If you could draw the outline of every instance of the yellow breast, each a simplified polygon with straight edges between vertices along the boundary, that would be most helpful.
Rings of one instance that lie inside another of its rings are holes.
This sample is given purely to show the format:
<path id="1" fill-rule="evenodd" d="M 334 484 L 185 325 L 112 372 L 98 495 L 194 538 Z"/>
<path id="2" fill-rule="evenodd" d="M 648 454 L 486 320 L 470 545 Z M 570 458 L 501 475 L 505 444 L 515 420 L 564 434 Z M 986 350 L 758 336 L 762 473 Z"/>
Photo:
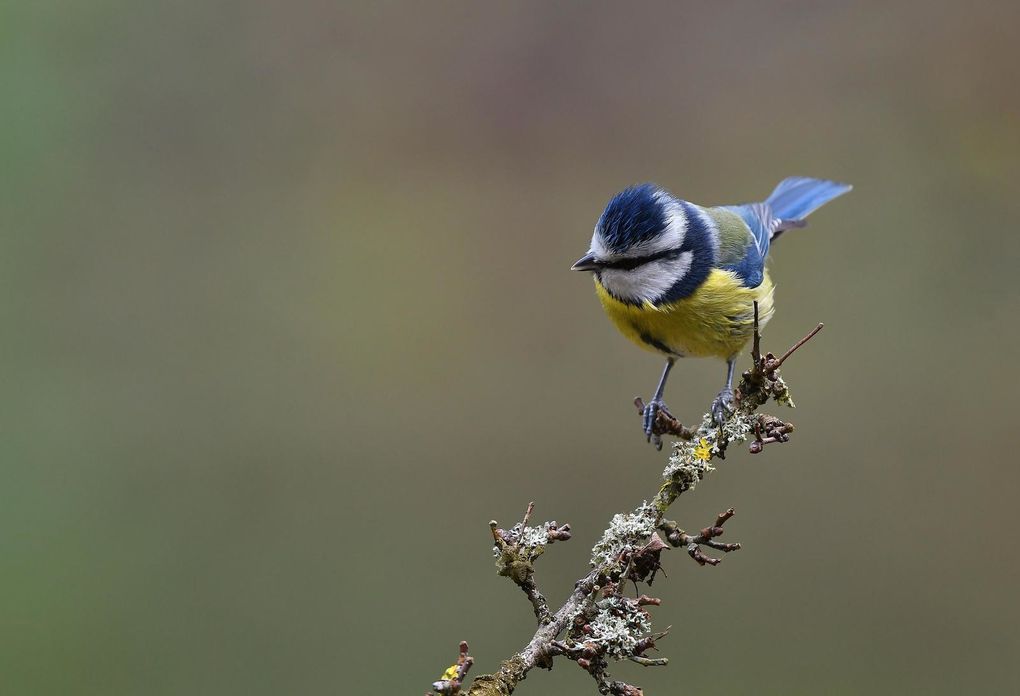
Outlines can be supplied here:
<path id="1" fill-rule="evenodd" d="M 771 318 L 773 311 L 773 286 L 767 271 L 761 284 L 755 288 L 744 287 L 735 273 L 714 268 L 704 282 L 690 296 L 674 302 L 657 306 L 647 302 L 639 306 L 624 303 L 614 298 L 595 277 L 596 292 L 607 314 L 622 333 L 641 347 L 658 353 L 681 356 L 715 356 L 725 359 L 738 354 L 753 336 L 753 301 L 759 304 L 759 323 L 761 327 Z"/>

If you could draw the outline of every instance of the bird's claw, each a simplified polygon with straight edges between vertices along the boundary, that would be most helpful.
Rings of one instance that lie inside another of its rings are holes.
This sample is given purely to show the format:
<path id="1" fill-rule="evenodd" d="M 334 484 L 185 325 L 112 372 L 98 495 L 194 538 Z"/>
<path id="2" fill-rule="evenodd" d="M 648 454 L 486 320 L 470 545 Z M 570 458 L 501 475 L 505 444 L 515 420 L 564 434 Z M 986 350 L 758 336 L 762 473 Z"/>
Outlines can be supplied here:
<path id="1" fill-rule="evenodd" d="M 661 435 L 654 432 L 654 427 L 658 414 L 661 412 L 671 417 L 671 415 L 665 403 L 660 399 L 654 399 L 646 404 L 643 411 L 643 428 L 647 441 L 652 443 L 656 448 L 656 450 L 661 450 L 662 446 Z"/>
<path id="2" fill-rule="evenodd" d="M 720 427 L 723 427 L 729 415 L 733 413 L 734 409 L 734 395 L 731 387 L 725 387 L 714 400 L 712 404 L 711 410 L 714 422 Z"/>

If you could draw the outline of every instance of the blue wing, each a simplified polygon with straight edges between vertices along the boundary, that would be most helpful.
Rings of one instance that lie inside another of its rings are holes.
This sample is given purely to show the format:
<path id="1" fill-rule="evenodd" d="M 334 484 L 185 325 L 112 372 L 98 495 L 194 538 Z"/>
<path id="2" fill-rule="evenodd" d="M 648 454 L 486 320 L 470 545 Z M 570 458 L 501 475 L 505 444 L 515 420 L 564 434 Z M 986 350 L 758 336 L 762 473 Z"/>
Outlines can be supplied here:
<path id="1" fill-rule="evenodd" d="M 752 211 L 752 205 L 712 208 L 705 210 L 713 219 L 718 230 L 719 248 L 717 266 L 721 269 L 731 271 L 736 274 L 745 287 L 753 288 L 761 284 L 764 276 L 765 257 L 768 251 L 769 239 L 762 226 L 759 215 Z"/>
<path id="2" fill-rule="evenodd" d="M 753 203 L 734 206 L 726 206 L 726 209 L 738 215 L 748 227 L 754 242 L 754 248 L 763 265 L 769 251 L 773 228 L 778 221 L 773 215 L 768 205 L 764 203 Z"/>

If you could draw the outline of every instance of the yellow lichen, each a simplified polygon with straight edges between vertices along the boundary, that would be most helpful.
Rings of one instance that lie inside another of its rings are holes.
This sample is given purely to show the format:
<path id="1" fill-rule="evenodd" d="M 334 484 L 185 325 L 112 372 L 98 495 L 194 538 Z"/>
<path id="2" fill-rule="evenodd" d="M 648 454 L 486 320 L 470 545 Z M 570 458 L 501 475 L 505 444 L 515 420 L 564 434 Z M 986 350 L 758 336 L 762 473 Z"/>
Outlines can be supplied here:
<path id="1" fill-rule="evenodd" d="M 693 449 L 693 455 L 695 459 L 703 462 L 707 462 L 711 459 L 712 453 L 712 448 L 708 441 L 704 438 L 701 438 L 698 445 Z"/>

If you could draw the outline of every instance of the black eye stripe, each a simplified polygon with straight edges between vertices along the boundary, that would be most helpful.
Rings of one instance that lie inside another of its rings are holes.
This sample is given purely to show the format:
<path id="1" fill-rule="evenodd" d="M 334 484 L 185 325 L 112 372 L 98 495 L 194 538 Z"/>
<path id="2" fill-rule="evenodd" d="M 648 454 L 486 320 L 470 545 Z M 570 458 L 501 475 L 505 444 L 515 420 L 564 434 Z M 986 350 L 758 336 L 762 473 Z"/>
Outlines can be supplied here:
<path id="1" fill-rule="evenodd" d="M 687 250 L 685 245 L 679 249 L 669 249 L 645 256 L 639 257 L 625 258 L 612 261 L 602 262 L 599 264 L 602 269 L 623 270 L 632 270 L 640 266 L 650 262 L 662 259 L 674 259 L 678 257 Z"/>

